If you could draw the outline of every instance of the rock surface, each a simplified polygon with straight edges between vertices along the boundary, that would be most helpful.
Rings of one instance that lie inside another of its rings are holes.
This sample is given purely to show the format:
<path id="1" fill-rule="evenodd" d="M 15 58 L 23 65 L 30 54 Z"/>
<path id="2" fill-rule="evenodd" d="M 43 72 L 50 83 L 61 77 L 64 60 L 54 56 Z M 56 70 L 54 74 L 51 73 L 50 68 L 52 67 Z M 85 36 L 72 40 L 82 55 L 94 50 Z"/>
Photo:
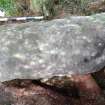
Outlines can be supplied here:
<path id="1" fill-rule="evenodd" d="M 13 86 L 13 84 L 11 85 L 5 86 L 7 85 L 0 84 L 0 105 L 63 105 L 71 103 L 72 102 L 68 102 L 66 98 L 68 97 L 65 97 L 62 95 L 58 93 L 53 91 L 50 89 L 45 88 L 38 85 L 35 85 L 31 83 L 29 84 L 25 83 L 28 86 L 22 86 L 21 88 L 21 84 L 19 87 L 19 85 L 17 86 Z M 24 81 L 20 81 L 22 82 L 24 83 Z"/>
<path id="2" fill-rule="evenodd" d="M 100 13 L 102 14 L 98 14 L 90 16 L 83 16 L 71 17 L 62 19 L 58 19 L 46 22 L 31 22 L 19 24 L 13 24 L 0 26 L 0 77 L 0 81 L 5 81 L 18 78 L 21 79 L 35 79 L 46 78 L 50 78 L 54 76 L 62 76 L 74 74 L 85 74 L 94 72 L 99 70 L 105 66 L 105 24 L 104 20 L 105 16 L 105 13 Z"/>
<path id="3" fill-rule="evenodd" d="M 90 96 L 86 94 L 81 93 L 78 97 L 70 96 L 69 96 L 65 94 L 64 96 L 63 92 L 63 88 L 62 91 L 60 88 L 61 92 L 60 91 L 56 91 L 55 87 L 53 88 L 50 87 L 46 85 L 36 84 L 32 82 L 30 81 L 32 80 L 12 80 L 14 81 L 5 82 L 7 83 L 0 84 L 0 105 L 105 105 L 105 99 L 104 97 L 100 95 L 101 96 Z M 71 90 L 70 92 L 72 93 L 73 91 Z"/>

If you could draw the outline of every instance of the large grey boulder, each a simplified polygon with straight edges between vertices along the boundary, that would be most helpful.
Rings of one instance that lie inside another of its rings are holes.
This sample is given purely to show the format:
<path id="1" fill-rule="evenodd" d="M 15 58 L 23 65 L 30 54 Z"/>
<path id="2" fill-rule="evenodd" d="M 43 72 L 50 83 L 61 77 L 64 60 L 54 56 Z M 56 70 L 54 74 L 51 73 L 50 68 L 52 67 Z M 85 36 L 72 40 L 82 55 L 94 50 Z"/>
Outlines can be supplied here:
<path id="1" fill-rule="evenodd" d="M 85 74 L 94 72 L 99 70 L 105 66 L 105 17 L 105 13 L 100 13 L 102 14 L 98 14 L 90 16 L 79 16 L 75 17 L 75 16 L 67 18 L 62 19 L 58 19 L 46 22 L 30 22 L 19 24 L 12 24 L 0 26 L 0 82 L 5 81 L 13 79 L 35 79 L 46 78 L 50 78 L 54 76 L 62 76 L 74 74 Z"/>

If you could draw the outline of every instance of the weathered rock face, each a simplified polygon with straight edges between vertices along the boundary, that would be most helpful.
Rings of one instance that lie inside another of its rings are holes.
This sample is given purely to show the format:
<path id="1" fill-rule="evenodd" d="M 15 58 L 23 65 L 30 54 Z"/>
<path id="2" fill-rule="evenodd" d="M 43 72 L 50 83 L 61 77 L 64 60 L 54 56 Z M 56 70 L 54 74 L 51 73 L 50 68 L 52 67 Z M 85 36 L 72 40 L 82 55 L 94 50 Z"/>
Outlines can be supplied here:
<path id="1" fill-rule="evenodd" d="M 67 75 L 76 74 L 85 74 L 93 72 L 99 70 L 105 66 L 105 27 L 104 18 L 105 14 L 103 13 L 99 14 L 85 17 L 69 17 L 69 18 L 53 20 L 48 22 L 32 22 L 20 24 L 15 24 L 0 26 L 0 77 L 0 81 L 4 81 L 18 78 L 21 79 L 32 79 L 49 78 L 55 76 Z"/>
<path id="2" fill-rule="evenodd" d="M 12 105 L 10 104 L 17 105 L 62 105 L 66 104 L 68 105 L 72 103 L 70 102 L 65 98 L 69 98 L 68 97 L 64 97 L 63 95 L 51 90 L 52 89 L 47 89 L 43 87 L 36 85 L 35 85 L 31 83 L 29 86 L 25 87 L 8 86 L 1 84 L 0 85 L 0 104 L 3 105 Z"/>
<path id="3" fill-rule="evenodd" d="M 0 105 L 105 105 L 105 97 L 104 99 L 103 95 L 96 96 L 93 95 L 91 96 L 87 94 L 79 93 L 77 97 L 75 93 L 72 97 L 71 94 L 69 97 L 68 91 L 67 92 L 66 90 L 67 94 L 63 94 L 64 90 L 63 88 L 58 88 L 62 91 L 57 91 L 54 86 L 53 88 L 46 85 L 45 84 L 41 85 L 41 84 L 39 85 L 32 82 L 30 81 L 32 80 L 14 80 L 12 81 L 6 82 L 2 84 L 0 84 Z M 72 95 L 73 91 L 73 90 L 71 90 L 69 91 Z M 74 92 L 76 92 L 75 89 Z"/>

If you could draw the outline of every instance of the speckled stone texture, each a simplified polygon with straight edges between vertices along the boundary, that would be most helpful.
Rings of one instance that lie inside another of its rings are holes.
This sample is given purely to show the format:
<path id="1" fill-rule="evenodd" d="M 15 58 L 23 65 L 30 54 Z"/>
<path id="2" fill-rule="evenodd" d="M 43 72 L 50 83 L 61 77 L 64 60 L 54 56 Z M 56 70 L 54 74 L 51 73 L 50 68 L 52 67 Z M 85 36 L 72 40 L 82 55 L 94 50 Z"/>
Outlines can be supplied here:
<path id="1" fill-rule="evenodd" d="M 12 24 L 0 26 L 0 81 L 5 81 L 18 78 L 21 79 L 35 79 L 46 78 L 50 78 L 54 76 L 62 76 L 74 74 L 85 74 L 94 72 L 99 70 L 105 66 L 105 17 L 105 13 L 100 13 L 102 14 L 98 14 L 90 16 L 79 16 L 75 17 L 75 16 L 62 19 L 56 19 L 51 21 L 45 22 L 30 22 L 19 24 Z"/>

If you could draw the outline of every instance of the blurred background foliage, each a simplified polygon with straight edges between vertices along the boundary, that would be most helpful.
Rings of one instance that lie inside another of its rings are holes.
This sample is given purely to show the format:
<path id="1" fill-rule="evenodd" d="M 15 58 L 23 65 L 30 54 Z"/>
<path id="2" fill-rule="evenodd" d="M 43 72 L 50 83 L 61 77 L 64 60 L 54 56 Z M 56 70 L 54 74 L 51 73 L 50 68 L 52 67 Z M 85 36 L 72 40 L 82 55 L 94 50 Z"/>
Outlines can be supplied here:
<path id="1" fill-rule="evenodd" d="M 5 11 L 7 17 L 8 16 L 22 16 L 43 15 L 46 17 L 51 17 L 49 18 L 62 14 L 67 14 L 71 15 L 69 14 L 78 15 L 88 15 L 98 12 L 105 11 L 105 1 L 103 0 L 0 0 L 0 9 Z"/>
<path id="2" fill-rule="evenodd" d="M 17 11 L 17 6 L 15 4 L 15 0 L 0 0 L 0 9 L 4 11 L 5 11 L 6 15 L 10 16 L 11 15 L 15 14 L 18 10 Z"/>
<path id="3" fill-rule="evenodd" d="M 23 16 L 28 14 L 29 10 L 28 11 L 29 5 L 28 3 L 31 1 L 27 0 L 0 0 L 0 10 L 5 11 L 5 15 L 8 16 Z"/>

